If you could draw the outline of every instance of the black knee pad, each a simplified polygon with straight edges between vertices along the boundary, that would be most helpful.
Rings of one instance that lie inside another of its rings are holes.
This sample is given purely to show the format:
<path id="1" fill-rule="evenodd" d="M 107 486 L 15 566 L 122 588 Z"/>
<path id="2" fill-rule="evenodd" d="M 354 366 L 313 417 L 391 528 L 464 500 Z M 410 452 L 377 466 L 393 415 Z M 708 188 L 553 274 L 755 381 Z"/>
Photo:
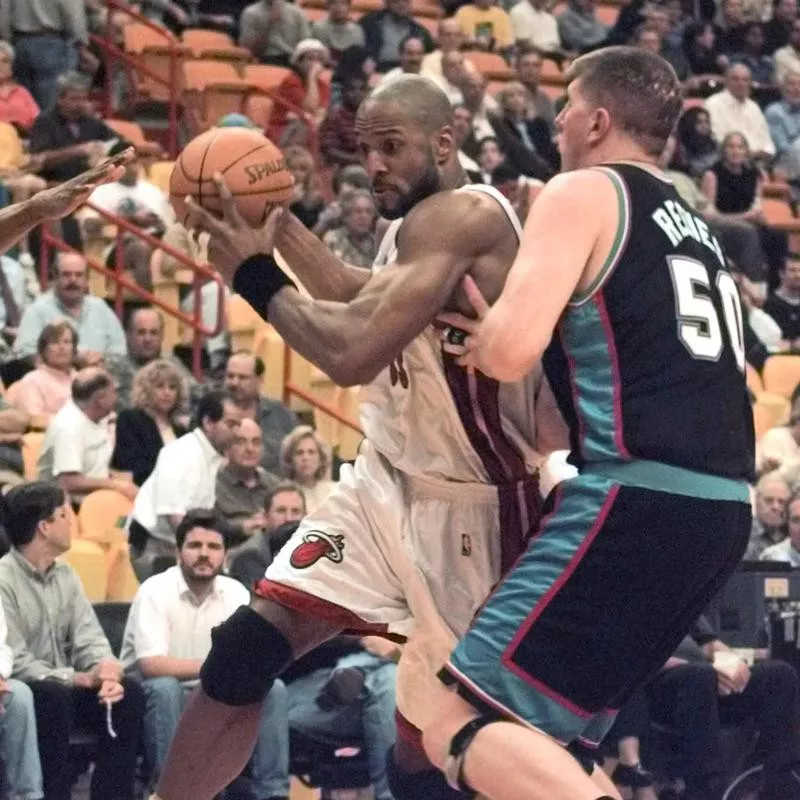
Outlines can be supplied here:
<path id="1" fill-rule="evenodd" d="M 419 800 L 423 798 L 427 800 L 467 800 L 468 795 L 451 788 L 440 771 L 436 769 L 415 773 L 411 773 L 400 770 L 394 758 L 394 747 L 387 753 L 387 778 L 390 791 L 395 800 Z"/>
<path id="2" fill-rule="evenodd" d="M 250 607 L 242 606 L 224 622 L 212 630 L 212 648 L 201 669 L 200 675 L 203 691 L 212 699 L 230 706 L 243 706 L 262 701 L 267 696 L 274 681 L 293 660 L 292 649 L 284 634 Z"/>

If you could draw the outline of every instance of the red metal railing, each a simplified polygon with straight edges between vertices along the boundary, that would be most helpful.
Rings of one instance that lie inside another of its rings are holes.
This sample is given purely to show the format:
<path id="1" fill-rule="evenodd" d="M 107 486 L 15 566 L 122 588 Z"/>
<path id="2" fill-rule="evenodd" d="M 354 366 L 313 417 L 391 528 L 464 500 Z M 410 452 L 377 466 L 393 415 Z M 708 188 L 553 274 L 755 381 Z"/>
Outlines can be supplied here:
<path id="1" fill-rule="evenodd" d="M 74 253 L 83 257 L 89 268 L 112 280 L 116 286 L 114 303 L 117 316 L 121 318 L 126 291 L 151 304 L 193 329 L 192 362 L 193 372 L 198 379 L 202 377 L 201 363 L 204 338 L 219 335 L 225 324 L 225 290 L 221 277 L 209 267 L 192 261 L 187 255 L 145 232 L 126 220 L 87 201 L 85 206 L 116 227 L 115 242 L 115 268 L 111 269 L 73 248 L 46 228 L 42 228 L 43 247 L 40 262 L 40 282 L 43 289 L 47 287 L 49 276 L 49 247 L 61 251 Z M 194 307 L 191 315 L 184 313 L 180 308 L 171 306 L 152 293 L 142 288 L 125 274 L 124 255 L 124 233 L 129 233 L 167 254 L 186 267 L 192 270 L 193 276 Z M 209 280 L 217 284 L 217 323 L 212 330 L 202 323 L 202 287 Z"/>

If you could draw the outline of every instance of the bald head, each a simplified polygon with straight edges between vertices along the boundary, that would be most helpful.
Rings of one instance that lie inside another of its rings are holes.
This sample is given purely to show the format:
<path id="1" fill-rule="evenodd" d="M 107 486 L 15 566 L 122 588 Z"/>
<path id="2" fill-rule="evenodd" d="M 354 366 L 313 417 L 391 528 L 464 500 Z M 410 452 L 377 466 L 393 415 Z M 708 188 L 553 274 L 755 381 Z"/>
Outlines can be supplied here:
<path id="1" fill-rule="evenodd" d="M 750 97 L 752 85 L 752 77 L 749 68 L 743 64 L 733 64 L 726 72 L 726 88 L 738 101 L 744 101 Z"/>
<path id="2" fill-rule="evenodd" d="M 129 319 L 126 334 L 129 357 L 136 363 L 141 366 L 159 357 L 163 343 L 163 319 L 157 310 L 150 308 L 141 308 L 133 312 Z"/>
<path id="3" fill-rule="evenodd" d="M 110 374 L 103 368 L 94 366 L 82 369 L 76 375 L 72 384 L 72 396 L 73 400 L 89 418 L 96 422 L 107 416 L 113 409 L 117 399 L 116 386 Z"/>
<path id="4" fill-rule="evenodd" d="M 406 122 L 432 134 L 452 124 L 452 107 L 447 97 L 439 87 L 427 78 L 411 74 L 403 74 L 376 88 L 368 97 L 359 110 L 358 116 L 362 118 L 372 114 L 378 105 L 393 110 Z"/>
<path id="5" fill-rule="evenodd" d="M 258 423 L 249 417 L 245 417 L 241 422 L 227 454 L 230 462 L 241 469 L 247 469 L 254 470 L 260 462 L 263 455 L 263 440 L 262 431 Z"/>

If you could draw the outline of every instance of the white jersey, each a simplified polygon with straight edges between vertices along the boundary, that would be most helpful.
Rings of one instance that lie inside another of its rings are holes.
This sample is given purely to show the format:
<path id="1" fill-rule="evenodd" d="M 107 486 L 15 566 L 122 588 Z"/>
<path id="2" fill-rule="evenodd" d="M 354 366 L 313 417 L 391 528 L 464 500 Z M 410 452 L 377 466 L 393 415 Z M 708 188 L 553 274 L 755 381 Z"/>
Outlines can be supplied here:
<path id="1" fill-rule="evenodd" d="M 519 480 L 524 472 L 531 473 L 540 467 L 541 458 L 535 449 L 535 398 L 541 374 L 538 370 L 517 384 L 501 384 L 480 374 L 470 375 L 450 359 L 443 358 L 440 332 L 430 326 L 405 348 L 399 357 L 363 390 L 360 417 L 365 436 L 395 468 L 407 475 L 455 482 L 503 484 Z M 394 262 L 397 256 L 396 238 L 403 219 L 391 224 L 382 240 L 373 269 L 377 271 Z M 505 212 L 519 237 L 521 228 L 518 218 L 505 197 L 491 186 L 469 185 L 460 191 L 480 191 L 494 198 Z"/>

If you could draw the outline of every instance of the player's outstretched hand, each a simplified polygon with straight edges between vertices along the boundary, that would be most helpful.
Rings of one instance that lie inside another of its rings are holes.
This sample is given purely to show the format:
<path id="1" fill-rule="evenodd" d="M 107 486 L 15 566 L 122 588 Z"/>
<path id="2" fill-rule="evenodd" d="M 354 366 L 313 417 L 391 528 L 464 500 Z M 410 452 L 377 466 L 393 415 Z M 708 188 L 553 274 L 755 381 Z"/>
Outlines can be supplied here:
<path id="1" fill-rule="evenodd" d="M 263 225 L 258 228 L 250 226 L 237 209 L 235 199 L 220 174 L 214 174 L 213 179 L 218 188 L 223 214 L 221 218 L 203 208 L 191 197 L 187 197 L 186 202 L 188 211 L 187 220 L 188 227 L 196 232 L 206 231 L 210 237 L 208 247 L 208 260 L 228 284 L 232 284 L 234 274 L 239 265 L 252 256 L 259 254 L 272 255 L 274 249 L 277 227 L 284 211 L 283 206 L 276 206 L 269 212 Z"/>
<path id="2" fill-rule="evenodd" d="M 481 364 L 481 350 L 483 321 L 490 308 L 473 278 L 468 275 L 463 278 L 463 287 L 468 300 L 475 310 L 477 318 L 473 319 L 455 312 L 443 312 L 437 316 L 437 322 L 446 326 L 442 332 L 443 350 L 456 358 L 457 363 L 463 367 L 478 369 L 488 374 Z"/>
<path id="3" fill-rule="evenodd" d="M 80 207 L 97 187 L 103 184 L 116 181 L 124 174 L 124 165 L 134 158 L 134 150 L 130 148 L 123 152 L 106 160 L 89 170 L 59 185 L 38 193 L 29 201 L 43 220 L 62 218 Z"/>

